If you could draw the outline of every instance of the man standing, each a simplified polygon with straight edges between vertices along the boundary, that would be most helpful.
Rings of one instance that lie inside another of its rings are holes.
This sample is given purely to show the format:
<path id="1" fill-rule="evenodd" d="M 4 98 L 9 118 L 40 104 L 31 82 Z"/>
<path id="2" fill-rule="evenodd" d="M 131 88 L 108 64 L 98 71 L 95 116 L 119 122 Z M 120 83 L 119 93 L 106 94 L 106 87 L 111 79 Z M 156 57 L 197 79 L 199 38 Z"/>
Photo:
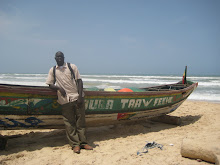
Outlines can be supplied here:
<path id="1" fill-rule="evenodd" d="M 62 113 L 67 135 L 68 141 L 74 152 L 79 154 L 81 148 L 88 150 L 92 150 L 93 148 L 87 144 L 85 133 L 85 109 L 84 102 L 83 83 L 76 65 L 72 64 L 67 64 L 64 60 L 64 54 L 59 51 L 55 54 L 55 58 L 57 65 L 49 70 L 48 78 L 47 79 L 46 84 L 48 84 L 50 88 L 57 91 L 58 102 L 62 107 Z"/>

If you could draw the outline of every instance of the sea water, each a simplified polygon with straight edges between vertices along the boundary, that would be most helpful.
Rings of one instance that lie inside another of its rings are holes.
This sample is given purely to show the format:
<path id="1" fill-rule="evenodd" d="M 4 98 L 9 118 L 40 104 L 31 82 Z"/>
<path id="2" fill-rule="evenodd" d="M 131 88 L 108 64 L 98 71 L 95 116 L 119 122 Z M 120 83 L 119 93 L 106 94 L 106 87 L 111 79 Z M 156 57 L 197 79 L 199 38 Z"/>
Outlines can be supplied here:
<path id="1" fill-rule="evenodd" d="M 176 83 L 181 81 L 182 77 L 174 75 L 122 75 L 116 74 L 112 75 L 108 74 L 104 75 L 94 74 L 82 74 L 81 76 L 84 83 L 84 88 L 89 88 L 96 87 L 102 89 L 110 87 L 115 89 L 119 89 L 127 87 L 134 87 L 141 88 Z M 198 76 L 190 76 L 186 79 L 194 82 L 198 82 L 198 88 L 190 95 L 188 99 L 193 100 L 205 101 L 220 102 L 220 76 Z M 12 84 L 21 85 L 42 86 L 47 86 L 45 83 L 48 74 L 0 74 L 0 84 Z"/>

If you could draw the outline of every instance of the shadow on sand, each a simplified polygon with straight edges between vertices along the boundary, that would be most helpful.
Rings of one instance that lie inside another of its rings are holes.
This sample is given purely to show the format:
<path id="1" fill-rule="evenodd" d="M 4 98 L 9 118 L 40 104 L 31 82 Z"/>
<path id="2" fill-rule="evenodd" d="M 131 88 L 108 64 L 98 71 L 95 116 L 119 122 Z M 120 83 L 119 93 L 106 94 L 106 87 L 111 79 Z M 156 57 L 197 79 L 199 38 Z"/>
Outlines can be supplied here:
<path id="1" fill-rule="evenodd" d="M 130 122 L 126 124 L 122 124 L 106 126 L 96 127 L 91 127 L 87 129 L 87 133 L 88 141 L 93 147 L 96 147 L 94 142 L 107 140 L 112 139 L 121 138 L 125 138 L 129 136 L 141 134 L 146 134 L 150 132 L 158 132 L 162 130 L 169 129 L 177 127 L 183 127 L 187 125 L 192 124 L 199 120 L 202 116 L 193 116 L 189 115 L 187 116 L 181 117 L 182 124 L 179 126 L 157 122 L 153 122 L 149 120 L 143 120 L 134 122 Z M 31 151 L 39 150 L 45 147 L 61 147 L 68 144 L 66 136 L 65 130 L 61 129 L 57 129 L 53 130 L 34 130 L 30 132 L 23 135 L 16 135 L 12 138 L 9 137 L 7 145 L 5 150 L 0 150 L 0 155 L 8 155 L 22 151 L 26 150 Z"/>

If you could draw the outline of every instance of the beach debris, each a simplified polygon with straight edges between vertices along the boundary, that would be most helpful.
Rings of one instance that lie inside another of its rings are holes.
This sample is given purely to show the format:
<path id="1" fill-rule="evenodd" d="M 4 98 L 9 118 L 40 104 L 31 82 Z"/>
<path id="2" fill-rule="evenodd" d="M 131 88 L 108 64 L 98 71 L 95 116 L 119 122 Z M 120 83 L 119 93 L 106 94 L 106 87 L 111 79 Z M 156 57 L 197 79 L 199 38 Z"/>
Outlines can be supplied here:
<path id="1" fill-rule="evenodd" d="M 148 151 L 148 149 L 156 148 L 156 147 L 162 150 L 163 150 L 163 145 L 161 144 L 159 144 L 153 141 L 154 142 L 150 142 L 146 141 L 147 143 L 141 150 L 137 151 L 137 155 L 141 156 L 143 153 L 147 153 Z"/>
<path id="2" fill-rule="evenodd" d="M 8 138 L 9 139 L 17 138 L 23 136 L 22 134 L 14 135 L 4 135 L 4 136 L 0 134 L 0 150 L 5 150 L 7 146 L 8 142 Z"/>
<path id="3" fill-rule="evenodd" d="M 201 159 L 197 159 L 196 158 L 197 162 L 202 162 L 202 160 Z"/>
<path id="4" fill-rule="evenodd" d="M 218 131 L 216 132 L 200 132 L 199 134 L 188 136 L 183 139 L 180 152 L 183 157 L 197 160 L 198 161 L 203 160 L 201 161 L 206 161 L 212 163 L 216 163 L 214 164 L 219 165 L 220 163 L 220 147 L 219 142 L 220 136 Z"/>
<path id="5" fill-rule="evenodd" d="M 0 150 L 5 150 L 7 143 L 7 141 L 8 139 L 1 135 L 0 136 Z"/>

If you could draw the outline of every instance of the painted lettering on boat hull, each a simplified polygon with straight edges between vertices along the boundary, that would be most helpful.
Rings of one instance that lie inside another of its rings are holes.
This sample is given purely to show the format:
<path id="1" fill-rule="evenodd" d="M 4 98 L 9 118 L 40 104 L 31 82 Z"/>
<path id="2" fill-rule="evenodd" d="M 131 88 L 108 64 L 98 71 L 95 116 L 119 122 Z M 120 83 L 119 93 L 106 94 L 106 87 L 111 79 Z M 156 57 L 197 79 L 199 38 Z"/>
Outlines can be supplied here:
<path id="1" fill-rule="evenodd" d="M 90 110 L 92 111 L 97 110 L 118 110 L 141 109 L 145 109 L 151 107 L 155 108 L 153 107 L 161 106 L 172 103 L 173 101 L 173 96 L 169 96 L 171 97 L 166 97 L 148 98 L 149 99 L 144 98 L 132 99 L 134 98 L 112 99 L 86 99 L 85 102 L 85 107 L 87 111 Z"/>

